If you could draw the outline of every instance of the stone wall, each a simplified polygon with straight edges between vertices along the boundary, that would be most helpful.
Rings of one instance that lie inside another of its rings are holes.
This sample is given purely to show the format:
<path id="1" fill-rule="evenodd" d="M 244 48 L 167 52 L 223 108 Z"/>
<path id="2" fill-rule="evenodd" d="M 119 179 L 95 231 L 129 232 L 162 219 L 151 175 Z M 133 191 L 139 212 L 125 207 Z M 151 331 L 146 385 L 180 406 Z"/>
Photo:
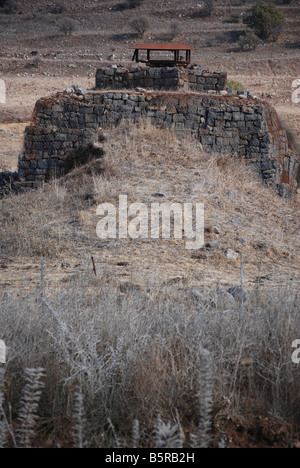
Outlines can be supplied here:
<path id="1" fill-rule="evenodd" d="M 134 66 L 127 68 L 121 66 L 113 65 L 110 67 L 102 67 L 97 69 L 96 76 L 96 89 L 109 90 L 107 89 L 119 90 L 140 88 L 158 90 L 189 90 L 198 92 L 211 90 L 216 91 L 221 91 L 225 89 L 227 77 L 226 72 L 212 72 L 204 71 L 198 67 L 192 67 L 188 68 L 180 67 L 171 67 L 153 68 L 145 66 Z"/>
<path id="2" fill-rule="evenodd" d="M 275 111 L 265 102 L 252 99 L 242 99 L 236 96 L 224 96 L 203 94 L 159 92 L 108 92 L 94 91 L 82 96 L 74 94 L 60 93 L 51 98 L 39 100 L 36 104 L 31 125 L 26 128 L 24 153 L 19 157 L 19 176 L 23 182 L 37 183 L 48 180 L 55 175 L 61 175 L 68 172 L 76 165 L 98 155 L 93 143 L 97 138 L 99 128 L 106 129 L 119 124 L 122 119 L 129 123 L 137 123 L 142 119 L 148 119 L 155 125 L 165 128 L 173 128 L 179 138 L 192 135 L 199 140 L 206 151 L 216 151 L 229 154 L 237 158 L 242 158 L 255 166 L 266 183 L 277 186 L 280 194 L 287 197 L 296 190 L 299 161 L 289 147 L 286 133 L 282 128 Z"/>

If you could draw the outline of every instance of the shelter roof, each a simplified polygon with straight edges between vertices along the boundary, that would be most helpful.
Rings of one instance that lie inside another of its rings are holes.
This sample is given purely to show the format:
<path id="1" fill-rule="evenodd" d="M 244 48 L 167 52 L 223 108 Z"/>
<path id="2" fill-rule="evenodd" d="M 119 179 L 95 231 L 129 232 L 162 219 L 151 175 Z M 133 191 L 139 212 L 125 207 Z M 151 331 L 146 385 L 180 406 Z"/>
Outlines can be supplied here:
<path id="1" fill-rule="evenodd" d="M 139 45 L 131 47 L 131 49 L 140 50 L 158 50 L 162 51 L 165 50 L 169 51 L 182 50 L 197 50 L 194 47 L 182 44 L 164 43 L 144 43 Z"/>

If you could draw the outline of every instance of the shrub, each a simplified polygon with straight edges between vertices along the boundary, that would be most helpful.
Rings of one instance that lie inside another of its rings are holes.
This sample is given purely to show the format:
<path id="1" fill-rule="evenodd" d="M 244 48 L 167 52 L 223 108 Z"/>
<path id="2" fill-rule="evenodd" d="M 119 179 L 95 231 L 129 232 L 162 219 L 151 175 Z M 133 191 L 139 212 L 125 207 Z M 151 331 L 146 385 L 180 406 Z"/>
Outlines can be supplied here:
<path id="1" fill-rule="evenodd" d="M 196 17 L 210 17 L 214 9 L 214 0 L 204 0 L 201 5 L 200 7 L 194 15 Z"/>
<path id="2" fill-rule="evenodd" d="M 207 16 L 211 16 L 212 13 L 214 9 L 214 0 L 205 0 L 204 3 L 204 9 L 206 13 Z"/>
<path id="3" fill-rule="evenodd" d="M 139 6 L 143 3 L 143 0 L 127 0 L 127 6 L 129 9 L 133 9 Z"/>
<path id="4" fill-rule="evenodd" d="M 148 17 L 144 16 L 141 16 L 133 18 L 129 21 L 129 25 L 141 36 L 149 29 L 150 25 L 150 21 Z"/>
<path id="5" fill-rule="evenodd" d="M 227 87 L 233 89 L 233 91 L 241 90 L 244 89 L 244 85 L 238 81 L 233 80 L 229 79 L 227 81 Z"/>
<path id="6" fill-rule="evenodd" d="M 260 41 L 259 40 L 257 36 L 252 32 L 248 32 L 244 35 L 241 35 L 238 40 L 238 45 L 241 50 L 255 50 L 258 46 Z"/>
<path id="7" fill-rule="evenodd" d="M 38 15 L 34 12 L 30 12 L 32 13 L 29 13 L 24 16 L 24 20 L 27 21 L 32 21 L 36 20 L 37 16 Z"/>
<path id="8" fill-rule="evenodd" d="M 141 5 L 142 4 L 144 0 L 127 0 L 127 1 L 120 3 L 116 4 L 113 8 L 114 11 L 123 11 L 127 9 L 134 9 Z"/>
<path id="9" fill-rule="evenodd" d="M 65 36 L 70 35 L 74 32 L 75 28 L 75 24 L 73 20 L 69 18 L 64 18 L 59 24 L 59 28 L 60 30 Z"/>
<path id="10" fill-rule="evenodd" d="M 55 4 L 51 7 L 49 11 L 51 12 L 49 13 L 56 14 L 62 14 L 66 9 L 65 5 L 64 5 L 61 3 L 57 3 Z"/>
<path id="11" fill-rule="evenodd" d="M 9 14 L 13 14 L 17 13 L 19 6 L 19 4 L 17 0 L 5 0 L 3 1 L 2 1 L 1 5 L 3 8 L 4 13 Z"/>
<path id="12" fill-rule="evenodd" d="M 233 44 L 237 43 L 240 37 L 246 34 L 244 30 L 237 29 L 235 30 L 225 31 L 220 33 L 216 35 L 217 40 L 222 44 L 226 43 L 225 42 Z"/>
<path id="13" fill-rule="evenodd" d="M 170 25 L 170 33 L 171 39 L 173 39 L 180 34 L 181 29 L 180 27 L 180 23 L 176 21 L 172 21 Z"/>
<path id="14" fill-rule="evenodd" d="M 42 61 L 40 57 L 35 57 L 34 59 L 28 62 L 25 66 L 25 68 L 39 68 L 40 64 L 41 66 Z"/>
<path id="15" fill-rule="evenodd" d="M 231 23 L 238 24 L 240 21 L 240 16 L 238 14 L 234 14 L 230 16 L 225 22 L 227 23 Z"/>
<path id="16" fill-rule="evenodd" d="M 265 40 L 270 38 L 275 41 L 278 39 L 279 35 L 283 29 L 285 24 L 285 20 L 284 16 L 280 13 L 273 3 L 258 2 L 252 9 L 250 13 L 244 18 L 243 23 L 247 25 L 254 30 L 255 34 L 261 39 Z"/>

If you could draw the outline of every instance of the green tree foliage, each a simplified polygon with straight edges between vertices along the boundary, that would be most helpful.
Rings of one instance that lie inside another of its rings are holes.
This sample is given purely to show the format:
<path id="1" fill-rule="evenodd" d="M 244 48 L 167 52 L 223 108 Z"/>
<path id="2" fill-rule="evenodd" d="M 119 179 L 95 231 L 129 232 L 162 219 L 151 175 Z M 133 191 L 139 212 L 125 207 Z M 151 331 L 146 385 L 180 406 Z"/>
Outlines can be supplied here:
<path id="1" fill-rule="evenodd" d="M 253 6 L 249 14 L 244 18 L 243 23 L 247 25 L 254 30 L 255 34 L 260 38 L 264 40 L 271 38 L 272 40 L 276 41 L 278 38 L 285 25 L 285 20 L 284 16 L 280 13 L 273 3 L 260 2 Z"/>

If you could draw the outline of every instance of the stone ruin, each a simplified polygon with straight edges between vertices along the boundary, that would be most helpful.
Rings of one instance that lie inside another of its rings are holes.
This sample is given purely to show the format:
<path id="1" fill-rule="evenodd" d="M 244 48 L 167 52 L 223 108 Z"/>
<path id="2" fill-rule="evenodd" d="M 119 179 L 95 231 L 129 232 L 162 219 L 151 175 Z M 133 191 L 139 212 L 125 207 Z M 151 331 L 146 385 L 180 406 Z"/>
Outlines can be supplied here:
<path id="1" fill-rule="evenodd" d="M 130 90 L 138 88 L 147 89 L 173 91 L 218 92 L 225 90 L 227 78 L 227 72 L 211 72 L 204 70 L 202 66 L 193 65 L 188 68 L 182 67 L 156 67 L 156 68 L 139 65 L 132 66 L 127 68 L 122 66 L 114 65 L 110 67 L 99 67 L 96 74 L 96 89 L 106 89 L 115 90 L 126 89 Z"/>
<path id="2" fill-rule="evenodd" d="M 30 126 L 26 128 L 24 151 L 19 157 L 18 173 L 22 183 L 34 186 L 66 174 L 75 167 L 101 155 L 101 150 L 92 145 L 97 139 L 100 128 L 104 131 L 119 124 L 122 120 L 131 123 L 137 123 L 144 119 L 162 128 L 173 129 L 178 137 L 191 136 L 201 142 L 204 150 L 230 154 L 237 158 L 244 159 L 258 170 L 263 180 L 268 184 L 276 187 L 281 196 L 292 197 L 296 190 L 299 180 L 299 156 L 292 151 L 285 131 L 282 127 L 275 110 L 266 102 L 244 95 L 226 95 L 226 72 L 210 73 L 197 67 L 184 68 L 172 67 L 149 68 L 144 66 L 135 66 L 128 68 L 113 65 L 109 67 L 100 67 L 96 73 L 96 88 L 85 93 L 63 92 L 51 97 L 41 99 L 36 103 Z"/>

